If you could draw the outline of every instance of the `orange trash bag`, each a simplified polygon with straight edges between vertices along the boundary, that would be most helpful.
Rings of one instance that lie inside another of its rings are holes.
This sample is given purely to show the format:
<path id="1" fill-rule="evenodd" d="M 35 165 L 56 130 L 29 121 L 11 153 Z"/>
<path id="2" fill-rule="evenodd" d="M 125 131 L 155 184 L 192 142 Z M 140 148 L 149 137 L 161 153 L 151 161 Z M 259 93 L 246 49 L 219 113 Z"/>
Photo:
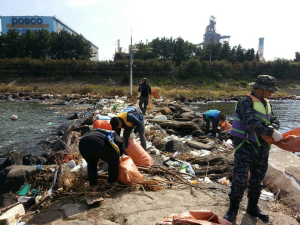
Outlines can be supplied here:
<path id="1" fill-rule="evenodd" d="M 296 152 L 300 152 L 300 127 L 299 127 L 292 130 L 282 134 L 283 138 L 281 141 L 277 142 L 275 142 L 273 138 L 265 135 L 261 135 L 261 136 L 269 145 L 273 144 L 282 149 L 287 151 Z"/>
<path id="2" fill-rule="evenodd" d="M 118 179 L 122 184 L 131 185 L 142 182 L 144 179 L 143 175 L 141 174 L 132 160 L 129 156 L 123 155 L 120 160 L 119 168 L 119 172 Z"/>
<path id="3" fill-rule="evenodd" d="M 160 95 L 158 90 L 156 89 L 152 90 L 151 90 L 150 94 L 154 96 L 156 98 L 160 98 Z"/>
<path id="4" fill-rule="evenodd" d="M 135 164 L 138 165 L 151 167 L 153 165 L 154 161 L 150 155 L 146 152 L 140 144 L 138 144 L 134 138 L 129 138 L 128 141 L 128 146 L 125 150 L 128 156 L 130 156 Z"/>
<path id="5" fill-rule="evenodd" d="M 212 212 L 207 210 L 193 210 L 180 214 L 172 214 L 168 217 L 157 223 L 155 224 L 158 225 L 208 225 L 231 225 L 231 223 L 225 219 L 221 219 L 216 215 Z"/>
<path id="6" fill-rule="evenodd" d="M 98 128 L 101 129 L 112 130 L 112 126 L 110 125 L 110 121 L 108 120 L 96 120 L 95 122 L 94 120 L 93 127 L 94 129 Z"/>
<path id="7" fill-rule="evenodd" d="M 221 124 L 221 131 L 228 130 L 228 131 L 231 130 L 232 125 L 227 121 L 225 120 L 226 121 L 222 121 Z"/>

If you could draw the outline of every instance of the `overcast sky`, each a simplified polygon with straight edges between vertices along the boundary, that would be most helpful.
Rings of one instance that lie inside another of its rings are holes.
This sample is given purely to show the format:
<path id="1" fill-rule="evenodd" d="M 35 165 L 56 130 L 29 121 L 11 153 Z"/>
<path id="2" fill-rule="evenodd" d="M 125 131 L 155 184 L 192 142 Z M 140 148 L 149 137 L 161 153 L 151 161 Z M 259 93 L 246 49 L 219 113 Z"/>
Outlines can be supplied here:
<path id="1" fill-rule="evenodd" d="M 202 42 L 206 27 L 209 23 L 209 15 L 216 16 L 216 31 L 222 35 L 230 35 L 230 46 L 241 44 L 244 49 L 253 48 L 258 50 L 258 38 L 265 37 L 264 55 L 267 61 L 276 58 L 295 59 L 295 52 L 300 51 L 300 29 L 298 24 L 299 16 L 300 1 L 296 0 L 275 1 L 263 0 L 242 1 L 238 0 L 214 0 L 210 1 L 196 0 L 150 0 L 31 0 L 0 0 L 0 16 L 22 16 L 27 15 L 54 16 L 93 43 L 99 48 L 99 60 L 112 60 L 115 51 L 117 40 L 120 39 L 121 47 L 127 51 L 132 31 L 133 43 L 150 41 L 158 37 L 181 37 L 185 40 L 195 44 Z"/>

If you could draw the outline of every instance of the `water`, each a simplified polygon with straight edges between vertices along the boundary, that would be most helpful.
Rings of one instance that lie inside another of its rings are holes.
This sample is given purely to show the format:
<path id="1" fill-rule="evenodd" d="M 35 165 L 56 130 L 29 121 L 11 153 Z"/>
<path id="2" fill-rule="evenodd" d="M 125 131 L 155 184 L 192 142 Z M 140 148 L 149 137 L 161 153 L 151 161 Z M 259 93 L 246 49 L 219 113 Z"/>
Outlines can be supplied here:
<path id="1" fill-rule="evenodd" d="M 280 122 L 281 126 L 279 130 L 282 133 L 286 132 L 300 126 L 300 108 L 299 106 L 300 102 L 298 101 L 289 100 L 286 100 L 282 101 L 270 101 L 272 105 L 273 110 L 277 118 Z M 226 115 L 226 119 L 231 121 L 234 117 L 235 111 L 235 106 L 236 102 L 233 101 L 229 102 L 219 102 L 215 101 L 217 102 L 199 103 L 195 103 L 191 105 L 191 110 L 192 109 L 198 113 L 203 113 L 207 110 L 212 109 L 216 109 L 225 113 Z"/>
<path id="2" fill-rule="evenodd" d="M 15 150 L 24 153 L 32 153 L 39 154 L 42 150 L 41 146 L 37 145 L 40 141 L 45 140 L 52 134 L 53 134 L 58 127 L 67 121 L 67 117 L 87 106 L 80 108 L 76 105 L 75 109 L 72 105 L 67 106 L 53 105 L 53 103 L 37 101 L 0 101 L 0 122 L 1 126 L 0 133 L 0 154 Z M 13 114 L 18 116 L 18 121 L 13 121 L 10 119 Z M 46 125 L 50 123 L 52 125 Z"/>

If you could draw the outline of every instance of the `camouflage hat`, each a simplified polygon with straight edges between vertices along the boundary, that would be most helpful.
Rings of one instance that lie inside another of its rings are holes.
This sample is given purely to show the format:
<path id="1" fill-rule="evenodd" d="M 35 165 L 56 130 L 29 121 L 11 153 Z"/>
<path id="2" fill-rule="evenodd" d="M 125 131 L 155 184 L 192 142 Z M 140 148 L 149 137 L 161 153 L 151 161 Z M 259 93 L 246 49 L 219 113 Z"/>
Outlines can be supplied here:
<path id="1" fill-rule="evenodd" d="M 276 79 L 273 77 L 269 75 L 259 75 L 255 81 L 248 84 L 250 85 L 254 88 L 260 88 L 270 90 L 274 92 L 281 90 L 277 87 L 276 86 Z"/>

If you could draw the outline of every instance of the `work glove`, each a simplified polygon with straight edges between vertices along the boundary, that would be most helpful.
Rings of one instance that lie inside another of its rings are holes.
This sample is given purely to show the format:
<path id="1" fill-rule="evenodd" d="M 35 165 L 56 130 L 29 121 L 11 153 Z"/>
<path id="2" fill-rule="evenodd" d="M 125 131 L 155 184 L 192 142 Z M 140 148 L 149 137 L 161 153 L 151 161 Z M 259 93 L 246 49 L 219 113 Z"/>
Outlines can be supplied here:
<path id="1" fill-rule="evenodd" d="M 281 141 L 283 138 L 280 132 L 278 132 L 275 128 L 272 136 L 272 137 L 275 141 L 276 142 Z"/>

